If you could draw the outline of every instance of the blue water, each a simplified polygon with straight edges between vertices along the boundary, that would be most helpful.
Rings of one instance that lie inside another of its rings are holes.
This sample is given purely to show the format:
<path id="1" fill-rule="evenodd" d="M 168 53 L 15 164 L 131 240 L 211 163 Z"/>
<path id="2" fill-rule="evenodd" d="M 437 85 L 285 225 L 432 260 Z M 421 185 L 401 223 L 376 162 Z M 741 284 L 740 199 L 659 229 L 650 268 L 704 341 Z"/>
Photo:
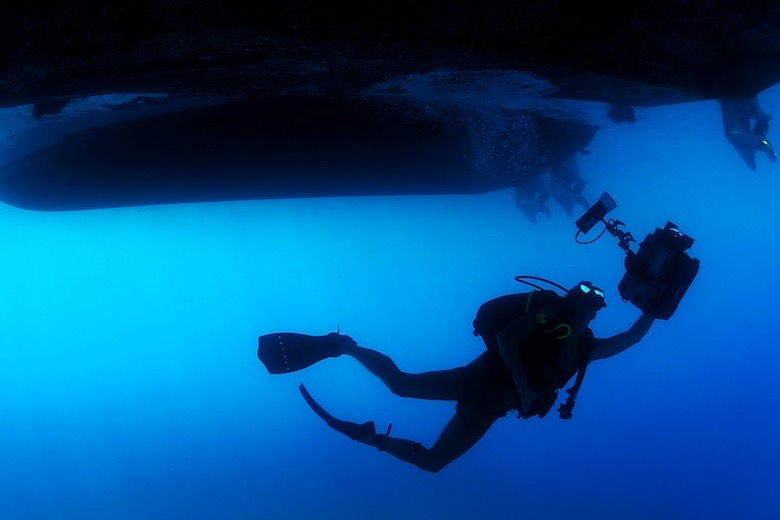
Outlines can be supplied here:
<path id="1" fill-rule="evenodd" d="M 780 480 L 777 313 L 780 168 L 759 155 L 757 172 L 751 172 L 723 137 L 718 104 L 706 102 L 638 110 L 638 123 L 601 129 L 580 164 L 591 201 L 608 190 L 620 205 L 612 214 L 639 238 L 671 219 L 696 240 L 690 253 L 702 261 L 701 271 L 672 320 L 657 322 L 643 342 L 620 356 L 591 365 L 571 422 L 560 421 L 555 413 L 526 421 L 509 416 L 498 422 L 477 446 L 438 474 L 429 474 L 331 431 L 307 408 L 296 388 L 301 381 L 333 414 L 355 421 L 373 420 L 400 436 L 431 444 L 454 409 L 452 404 L 401 399 L 391 394 L 351 359 L 330 359 L 295 375 L 269 376 L 255 357 L 257 335 L 282 329 L 320 335 L 339 328 L 363 344 L 389 354 L 407 372 L 447 368 L 467 363 L 485 348 L 471 333 L 471 319 L 483 300 L 524 289 L 512 279 L 517 274 L 548 276 L 567 286 L 586 278 L 608 289 L 608 306 L 592 325 L 598 336 L 624 331 L 640 313 L 620 300 L 615 287 L 622 274 L 622 253 L 610 236 L 588 247 L 574 243 L 574 223 L 559 209 L 532 226 L 515 207 L 511 190 L 475 196 L 345 198 L 194 204 L 42 214 L 0 205 L 0 418 L 0 518 L 17 520 L 126 519 L 459 519 L 492 518 L 612 520 L 780 518 L 776 496 Z M 780 115 L 779 87 L 760 95 L 765 112 Z M 780 144 L 780 129 L 774 124 L 769 135 Z"/>

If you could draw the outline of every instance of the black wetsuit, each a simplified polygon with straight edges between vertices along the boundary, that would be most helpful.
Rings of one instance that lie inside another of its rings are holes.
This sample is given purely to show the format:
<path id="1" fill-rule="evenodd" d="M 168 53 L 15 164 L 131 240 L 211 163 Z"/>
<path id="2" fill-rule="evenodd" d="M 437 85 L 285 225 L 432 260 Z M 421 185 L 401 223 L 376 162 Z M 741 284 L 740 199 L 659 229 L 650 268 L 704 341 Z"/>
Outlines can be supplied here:
<path id="1" fill-rule="evenodd" d="M 477 415 L 485 418 L 491 417 L 493 421 L 505 416 L 510 411 L 519 408 L 519 396 L 516 392 L 512 374 L 504 362 L 496 352 L 486 351 L 466 366 L 457 369 L 462 379 L 462 394 L 457 401 L 456 412 L 468 415 Z"/>
<path id="2" fill-rule="evenodd" d="M 486 352 L 464 367 L 460 368 L 463 388 L 463 393 L 457 400 L 456 410 L 460 413 L 483 416 L 483 420 L 490 416 L 493 421 L 506 415 L 510 410 L 520 410 L 520 397 L 515 388 L 512 374 L 498 352 L 498 347 L 494 337 L 485 341 L 487 348 Z M 523 358 L 527 372 L 530 386 L 542 392 L 545 397 L 532 403 L 532 409 L 520 415 L 526 418 L 536 415 L 543 417 L 553 405 L 557 397 L 557 390 L 565 385 L 576 373 L 580 360 L 568 367 L 559 367 L 558 354 L 563 343 L 559 341 L 552 341 L 534 348 L 525 349 Z M 583 343 L 579 347 L 583 355 L 587 355 L 593 340 L 593 333 L 589 330 L 579 341 Z"/>

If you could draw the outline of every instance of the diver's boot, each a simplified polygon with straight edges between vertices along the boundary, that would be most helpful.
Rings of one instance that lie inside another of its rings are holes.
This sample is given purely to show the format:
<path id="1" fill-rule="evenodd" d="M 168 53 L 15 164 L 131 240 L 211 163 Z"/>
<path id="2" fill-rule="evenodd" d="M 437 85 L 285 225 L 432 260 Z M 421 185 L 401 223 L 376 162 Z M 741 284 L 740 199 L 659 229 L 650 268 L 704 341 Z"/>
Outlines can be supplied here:
<path id="1" fill-rule="evenodd" d="M 338 357 L 344 353 L 344 349 L 352 346 L 356 346 L 357 344 L 350 336 L 344 335 L 338 332 L 334 332 L 326 335 L 323 340 L 327 345 L 327 357 Z"/>

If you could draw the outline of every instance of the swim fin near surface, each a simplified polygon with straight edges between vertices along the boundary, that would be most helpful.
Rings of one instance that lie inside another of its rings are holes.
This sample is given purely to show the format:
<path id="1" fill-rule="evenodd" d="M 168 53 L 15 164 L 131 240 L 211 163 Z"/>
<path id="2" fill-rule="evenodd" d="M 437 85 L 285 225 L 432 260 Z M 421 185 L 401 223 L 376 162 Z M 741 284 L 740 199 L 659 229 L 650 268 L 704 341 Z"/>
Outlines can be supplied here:
<path id="1" fill-rule="evenodd" d="M 327 423 L 330 427 L 354 440 L 371 445 L 376 445 L 377 436 L 373 420 L 362 424 L 354 423 L 337 419 L 321 407 L 312 397 L 303 384 L 299 384 L 299 389 L 304 399 L 314 412 Z M 383 436 L 386 437 L 390 433 L 392 425 L 389 425 L 387 431 Z"/>
<path id="2" fill-rule="evenodd" d="M 341 353 L 341 345 L 348 337 L 335 333 L 319 336 L 283 332 L 259 336 L 258 341 L 258 349 L 257 354 L 259 359 L 271 374 L 277 374 L 297 371 L 312 365 L 317 362 L 329 357 L 338 357 Z"/>

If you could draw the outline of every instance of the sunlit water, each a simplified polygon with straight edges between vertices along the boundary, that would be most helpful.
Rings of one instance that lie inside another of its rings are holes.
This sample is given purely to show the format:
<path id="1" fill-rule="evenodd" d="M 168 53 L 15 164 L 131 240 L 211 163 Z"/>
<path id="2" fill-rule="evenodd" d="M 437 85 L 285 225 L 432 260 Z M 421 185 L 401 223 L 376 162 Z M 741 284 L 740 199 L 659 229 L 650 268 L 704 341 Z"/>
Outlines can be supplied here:
<path id="1" fill-rule="evenodd" d="M 380 429 L 392 422 L 394 434 L 432 444 L 454 405 L 396 398 L 351 359 L 330 359 L 300 373 L 270 377 L 254 356 L 258 334 L 286 330 L 314 334 L 341 331 L 392 356 L 404 370 L 419 371 L 464 365 L 484 350 L 481 340 L 471 335 L 471 321 L 478 306 L 489 298 L 526 289 L 512 280 L 515 274 L 545 275 L 567 286 L 584 278 L 608 288 L 608 305 L 592 327 L 600 337 L 626 329 L 640 313 L 616 295 L 624 256 L 610 236 L 587 247 L 574 243 L 574 223 L 559 209 L 532 226 L 515 207 L 511 190 L 476 196 L 316 199 L 180 205 L 56 213 L 33 212 L 0 206 L 2 269 L 0 273 L 0 518 L 17 520 L 80 519 L 459 519 L 492 518 L 617 520 L 779 518 L 775 497 L 780 481 L 777 321 L 780 167 L 759 156 L 759 172 L 751 172 L 724 138 L 716 102 L 638 110 L 638 123 L 601 129 L 580 164 L 591 201 L 606 189 L 620 204 L 614 213 L 638 239 L 671 219 L 696 240 L 690 253 L 702 261 L 701 271 L 672 320 L 658 322 L 639 346 L 590 368 L 571 422 L 561 421 L 554 412 L 542 420 L 501 419 L 473 450 L 437 474 L 429 474 L 329 430 L 306 406 L 295 387 L 302 381 L 333 414 L 355 421 L 375 420 Z M 780 89 L 761 95 L 763 109 L 780 115 Z M 769 132 L 780 143 L 776 124 Z"/>

